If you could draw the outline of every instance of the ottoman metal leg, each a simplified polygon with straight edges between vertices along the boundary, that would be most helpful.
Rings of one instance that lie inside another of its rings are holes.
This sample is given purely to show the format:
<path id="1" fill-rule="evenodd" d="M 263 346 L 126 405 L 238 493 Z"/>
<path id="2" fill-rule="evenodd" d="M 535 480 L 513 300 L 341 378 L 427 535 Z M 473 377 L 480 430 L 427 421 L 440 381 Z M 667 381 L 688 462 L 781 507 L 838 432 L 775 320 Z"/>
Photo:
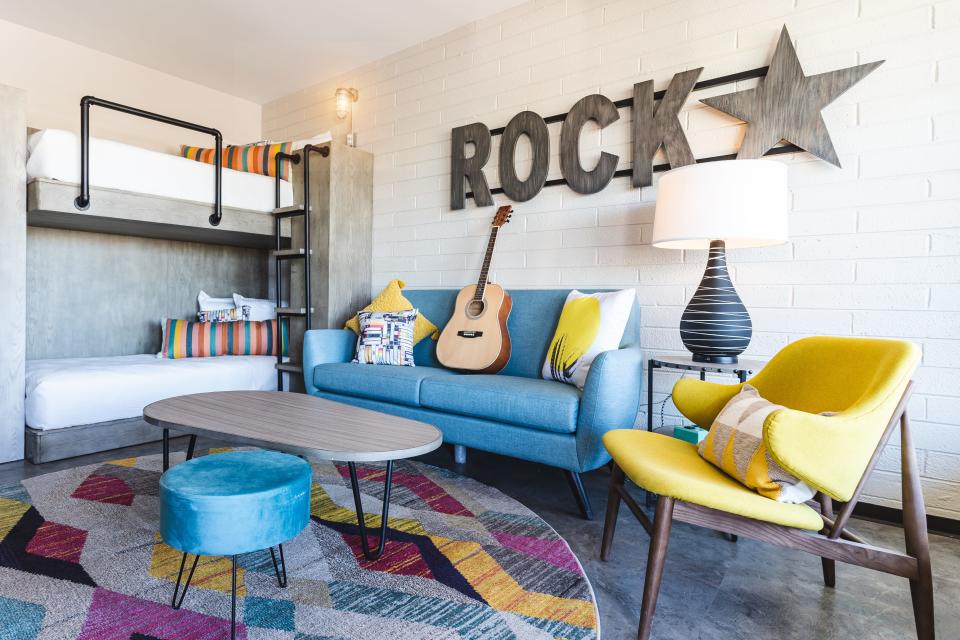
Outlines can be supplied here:
<path id="1" fill-rule="evenodd" d="M 278 566 L 277 558 L 272 546 L 270 549 L 272 559 L 279 586 L 281 588 L 287 587 L 287 576 L 283 550 L 283 545 L 279 544 L 279 551 L 280 561 Z"/>
<path id="2" fill-rule="evenodd" d="M 366 559 L 372 561 L 379 559 L 382 555 L 385 547 L 390 498 L 392 482 L 393 460 L 387 462 L 380 531 L 379 542 L 376 550 L 371 550 L 368 540 L 364 514 L 362 506 L 358 480 L 355 463 L 349 461 L 348 465 L 358 522 L 362 550 Z"/>
<path id="3" fill-rule="evenodd" d="M 200 556 L 196 555 L 193 562 L 185 584 L 183 585 L 183 589 L 178 602 L 178 592 L 180 587 L 183 574 L 188 553 L 184 552 L 176 581 L 173 597 L 171 603 L 172 609 L 180 609 L 195 571 Z"/>

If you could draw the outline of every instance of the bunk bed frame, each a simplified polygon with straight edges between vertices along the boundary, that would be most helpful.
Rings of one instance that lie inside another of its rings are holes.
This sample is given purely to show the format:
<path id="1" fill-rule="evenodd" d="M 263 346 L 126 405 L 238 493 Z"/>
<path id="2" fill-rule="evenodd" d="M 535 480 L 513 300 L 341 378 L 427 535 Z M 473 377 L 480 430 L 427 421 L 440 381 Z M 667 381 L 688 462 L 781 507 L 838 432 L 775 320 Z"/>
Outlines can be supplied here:
<path id="1" fill-rule="evenodd" d="M 80 103 L 80 184 L 40 178 L 31 179 L 27 187 L 27 218 L 30 226 L 94 232 L 265 249 L 271 249 L 274 244 L 274 225 L 270 217 L 262 213 L 236 208 L 224 208 L 222 204 L 222 134 L 218 129 L 91 96 L 84 96 Z M 209 213 L 209 204 L 106 188 L 91 187 L 89 177 L 90 108 L 94 106 L 212 136 L 215 144 L 214 165 L 214 197 L 213 212 Z M 287 236 L 289 224 L 281 229 Z"/>
<path id="2" fill-rule="evenodd" d="M 81 102 L 81 181 L 77 184 L 35 178 L 27 184 L 24 175 L 26 129 L 23 101 L 0 102 L 0 126 L 6 109 L 18 112 L 13 122 L 23 124 L 11 164 L 19 169 L 12 180 L 0 171 L 0 191 L 25 194 L 12 208 L 0 198 L 0 225 L 9 220 L 26 230 L 27 226 L 258 249 L 264 258 L 255 266 L 266 274 L 267 296 L 276 297 L 279 318 L 303 323 L 290 333 L 290 361 L 277 360 L 278 381 L 282 386 L 283 374 L 290 374 L 291 388 L 302 389 L 300 357 L 303 329 L 339 326 L 369 299 L 372 282 L 372 154 L 338 143 L 310 147 L 277 159 L 303 166 L 291 174 L 295 206 L 264 213 L 221 206 L 221 163 L 216 163 L 215 201 L 212 214 L 208 203 L 89 186 L 89 108 L 95 106 L 212 135 L 219 160 L 223 138 L 218 130 L 87 95 Z M 26 433 L 23 449 L 29 459 L 37 463 L 156 440 L 156 432 L 139 417 L 42 431 L 23 426 L 23 356 L 31 357 L 29 346 L 20 350 L 19 362 L 0 362 L 0 373 L 10 367 L 20 401 L 7 403 L 19 428 L 18 439 Z M 0 256 L 0 267 L 12 260 L 24 270 L 23 252 Z M 290 305 L 281 308 L 286 278 Z M 335 228 L 343 237 L 334 242 L 330 231 Z M 28 345 L 23 335 L 13 337 Z M 21 294 L 20 313 L 26 308 Z M 313 166 L 304 158 L 314 156 Z M 195 290 L 182 295 L 194 297 Z M 96 355 L 115 355 L 124 351 Z M 0 151 L 0 169 L 4 159 Z M 160 320 L 152 317 L 143 322 Z"/>

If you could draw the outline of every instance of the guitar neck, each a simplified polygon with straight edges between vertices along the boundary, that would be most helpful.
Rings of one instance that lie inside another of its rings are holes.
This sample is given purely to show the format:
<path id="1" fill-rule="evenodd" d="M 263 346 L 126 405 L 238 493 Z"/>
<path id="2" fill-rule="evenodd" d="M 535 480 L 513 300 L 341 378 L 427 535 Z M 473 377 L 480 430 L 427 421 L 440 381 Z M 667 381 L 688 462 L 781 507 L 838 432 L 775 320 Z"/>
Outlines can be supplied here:
<path id="1" fill-rule="evenodd" d="M 480 302 L 483 298 L 484 292 L 488 277 L 488 273 L 499 229 L 500 228 L 494 225 L 491 229 L 486 252 L 475 292 L 474 299 Z"/>

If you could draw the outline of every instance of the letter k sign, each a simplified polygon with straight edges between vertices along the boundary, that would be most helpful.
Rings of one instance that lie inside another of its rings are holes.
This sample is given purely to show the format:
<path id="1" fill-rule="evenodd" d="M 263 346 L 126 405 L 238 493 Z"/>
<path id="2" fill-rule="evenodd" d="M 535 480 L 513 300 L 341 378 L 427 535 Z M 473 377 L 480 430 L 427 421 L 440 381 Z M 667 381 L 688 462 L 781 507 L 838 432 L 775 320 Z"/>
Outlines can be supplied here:
<path id="1" fill-rule="evenodd" d="M 693 164 L 695 159 L 677 115 L 692 91 L 703 67 L 675 74 L 660 102 L 656 107 L 652 80 L 635 84 L 633 96 L 633 166 L 632 183 L 635 188 L 652 185 L 653 159 L 660 146 L 664 147 L 671 168 Z"/>

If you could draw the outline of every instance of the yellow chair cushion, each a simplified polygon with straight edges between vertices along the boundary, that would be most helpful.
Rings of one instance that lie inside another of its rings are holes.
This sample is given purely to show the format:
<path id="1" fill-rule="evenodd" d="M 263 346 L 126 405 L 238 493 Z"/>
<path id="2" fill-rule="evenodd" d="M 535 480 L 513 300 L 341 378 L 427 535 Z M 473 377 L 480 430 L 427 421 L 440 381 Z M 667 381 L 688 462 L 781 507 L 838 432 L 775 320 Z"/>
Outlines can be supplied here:
<path id="1" fill-rule="evenodd" d="M 651 492 L 706 507 L 784 526 L 814 531 L 819 531 L 824 525 L 819 513 L 808 505 L 781 503 L 755 493 L 701 458 L 698 454 L 696 445 L 663 435 L 632 429 L 608 431 L 603 437 L 604 445 L 616 463 L 635 484 Z"/>
<path id="2" fill-rule="evenodd" d="M 414 309 L 413 305 L 408 299 L 404 297 L 401 291 L 405 284 L 401 279 L 393 279 L 372 302 L 360 311 L 382 312 L 405 311 Z M 423 315 L 418 313 L 415 323 L 413 340 L 415 345 L 428 336 L 435 340 L 439 337 L 439 329 Z M 359 335 L 360 331 L 358 314 L 345 323 L 345 328 L 353 331 Z"/>

